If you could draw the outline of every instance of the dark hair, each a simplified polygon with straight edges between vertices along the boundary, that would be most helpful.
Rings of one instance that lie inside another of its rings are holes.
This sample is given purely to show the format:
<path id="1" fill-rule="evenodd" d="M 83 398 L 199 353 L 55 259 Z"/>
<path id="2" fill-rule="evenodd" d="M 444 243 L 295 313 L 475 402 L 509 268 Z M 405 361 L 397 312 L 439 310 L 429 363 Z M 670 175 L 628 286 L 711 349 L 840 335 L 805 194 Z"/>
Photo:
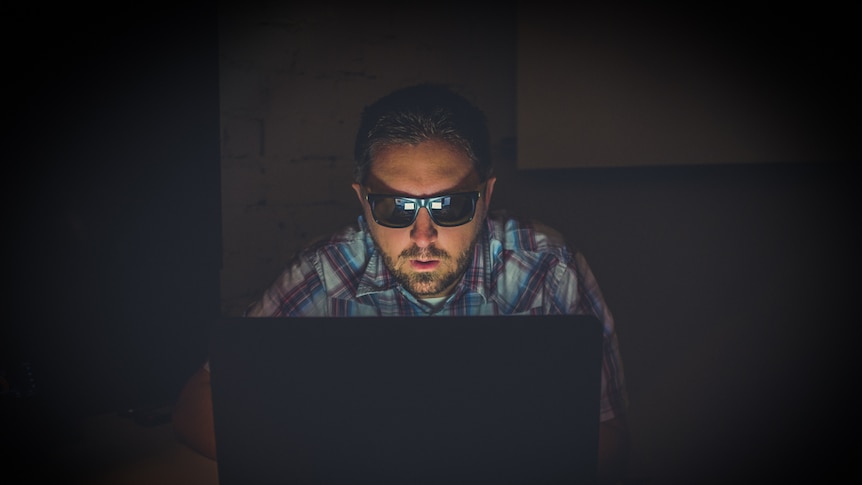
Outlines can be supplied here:
<path id="1" fill-rule="evenodd" d="M 384 147 L 403 144 L 415 145 L 428 140 L 442 140 L 464 151 L 472 161 L 481 181 L 487 180 L 492 174 L 489 134 L 484 113 L 464 98 L 443 85 L 423 84 L 399 89 L 363 109 L 354 149 L 354 180 L 361 184 L 365 182 L 375 155 Z"/>

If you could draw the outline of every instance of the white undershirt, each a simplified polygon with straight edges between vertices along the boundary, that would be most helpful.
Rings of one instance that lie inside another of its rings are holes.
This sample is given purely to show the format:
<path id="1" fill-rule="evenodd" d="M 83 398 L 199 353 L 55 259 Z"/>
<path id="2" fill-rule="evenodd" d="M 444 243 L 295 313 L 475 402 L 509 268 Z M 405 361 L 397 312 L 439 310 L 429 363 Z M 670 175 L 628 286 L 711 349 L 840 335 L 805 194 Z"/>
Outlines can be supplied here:
<path id="1" fill-rule="evenodd" d="M 448 295 L 446 296 L 429 298 L 425 298 L 417 299 L 421 302 L 425 304 L 432 309 L 432 313 L 435 312 L 441 308 L 445 301 L 448 297 Z"/>

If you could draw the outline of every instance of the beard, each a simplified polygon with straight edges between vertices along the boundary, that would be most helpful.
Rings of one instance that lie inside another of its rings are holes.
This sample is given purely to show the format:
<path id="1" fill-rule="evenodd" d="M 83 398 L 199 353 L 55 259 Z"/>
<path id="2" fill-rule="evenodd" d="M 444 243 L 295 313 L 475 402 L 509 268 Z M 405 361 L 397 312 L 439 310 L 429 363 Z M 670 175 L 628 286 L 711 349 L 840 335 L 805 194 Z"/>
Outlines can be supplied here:
<path id="1" fill-rule="evenodd" d="M 395 260 L 383 251 L 374 241 L 386 267 L 398 282 L 413 295 L 419 298 L 438 296 L 461 279 L 472 259 L 474 251 L 480 233 L 479 231 L 464 251 L 453 258 L 448 252 L 432 245 L 422 250 L 415 244 L 401 252 Z M 433 271 L 425 272 L 411 272 L 398 269 L 404 266 L 409 267 L 409 259 L 436 259 L 440 261 L 440 266 Z"/>

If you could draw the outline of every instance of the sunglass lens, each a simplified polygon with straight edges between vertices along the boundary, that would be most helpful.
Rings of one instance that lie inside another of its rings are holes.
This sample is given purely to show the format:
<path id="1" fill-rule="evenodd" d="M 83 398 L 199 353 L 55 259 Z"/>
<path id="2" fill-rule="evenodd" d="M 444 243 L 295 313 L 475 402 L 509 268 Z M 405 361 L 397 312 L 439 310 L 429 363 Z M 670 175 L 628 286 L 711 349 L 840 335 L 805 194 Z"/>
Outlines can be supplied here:
<path id="1" fill-rule="evenodd" d="M 439 201 L 431 201 L 431 207 L 434 218 L 437 223 L 444 226 L 455 226 L 463 224 L 470 221 L 474 212 L 474 199 L 469 195 L 460 195 L 442 197 Z"/>
<path id="2" fill-rule="evenodd" d="M 405 227 L 410 225 L 413 221 L 417 209 L 414 202 L 406 199 L 391 197 L 384 197 L 373 202 L 372 207 L 373 215 L 378 222 L 389 227 Z"/>

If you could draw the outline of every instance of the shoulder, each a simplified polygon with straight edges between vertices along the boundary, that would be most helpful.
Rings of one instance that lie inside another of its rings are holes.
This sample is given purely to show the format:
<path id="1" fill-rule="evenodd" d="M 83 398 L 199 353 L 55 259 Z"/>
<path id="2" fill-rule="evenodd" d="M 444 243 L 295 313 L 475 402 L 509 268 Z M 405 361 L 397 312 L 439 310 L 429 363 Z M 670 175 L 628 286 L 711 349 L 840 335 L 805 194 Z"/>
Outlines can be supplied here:
<path id="1" fill-rule="evenodd" d="M 535 219 L 517 216 L 507 212 L 497 212 L 489 215 L 489 254 L 492 268 L 497 276 L 512 277 L 516 274 L 519 281 L 527 276 L 536 281 L 547 281 L 564 279 L 566 274 L 575 269 L 577 254 L 568 244 L 561 232 Z"/>
<path id="2" fill-rule="evenodd" d="M 520 217 L 505 211 L 493 211 L 488 216 L 489 230 L 492 243 L 497 242 L 503 251 L 508 251 L 534 253 L 546 253 L 556 255 L 567 260 L 570 256 L 570 249 L 563 235 L 557 230 L 536 219 Z"/>
<path id="3" fill-rule="evenodd" d="M 333 295 L 353 291 L 365 267 L 367 260 L 365 233 L 359 226 L 353 225 L 344 228 L 330 235 L 314 240 L 293 256 L 277 278 L 264 293 L 261 299 L 252 305 L 247 313 L 251 316 L 265 315 L 274 316 L 320 315 L 326 312 L 326 300 Z"/>
<path id="4" fill-rule="evenodd" d="M 326 261 L 337 258 L 364 259 L 367 255 L 368 242 L 367 233 L 361 225 L 353 224 L 342 228 L 334 233 L 314 239 L 298 252 L 293 262 L 299 265 L 303 262 Z"/>
<path id="5" fill-rule="evenodd" d="M 538 312 L 546 314 L 571 313 L 578 303 L 580 274 L 577 264 L 578 259 L 559 231 L 535 219 L 518 217 L 502 211 L 489 216 L 489 267 L 488 280 L 493 288 L 492 298 L 496 301 L 503 313 L 510 314 L 529 312 Z"/>
<path id="6" fill-rule="evenodd" d="M 308 244 L 294 256 L 288 265 L 286 274 L 293 273 L 292 282 L 305 285 L 312 280 L 318 280 L 325 293 L 331 296 L 354 290 L 365 271 L 374 250 L 373 244 L 367 232 L 361 224 L 347 226 L 327 236 L 319 238 Z M 297 273 L 302 278 L 296 278 Z"/>

